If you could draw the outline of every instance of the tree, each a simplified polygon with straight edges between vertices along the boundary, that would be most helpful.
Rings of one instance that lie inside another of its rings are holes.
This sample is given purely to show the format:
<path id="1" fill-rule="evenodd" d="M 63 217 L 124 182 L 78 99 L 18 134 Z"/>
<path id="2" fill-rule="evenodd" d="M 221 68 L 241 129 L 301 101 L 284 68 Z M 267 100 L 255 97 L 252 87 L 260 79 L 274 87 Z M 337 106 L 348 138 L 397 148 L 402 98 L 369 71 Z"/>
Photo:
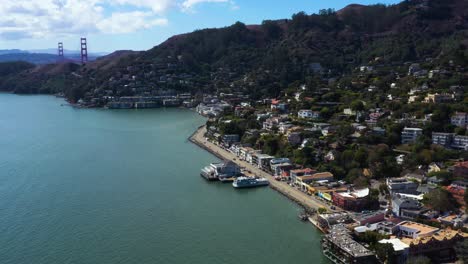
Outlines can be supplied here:
<path id="1" fill-rule="evenodd" d="M 345 180 L 350 183 L 351 183 L 355 182 L 358 178 L 362 176 L 362 170 L 358 168 L 352 168 L 347 174 Z"/>
<path id="2" fill-rule="evenodd" d="M 354 111 L 363 111 L 364 109 L 364 105 L 362 101 L 360 100 L 356 100 L 351 103 L 351 109 Z"/>
<path id="3" fill-rule="evenodd" d="M 321 208 L 318 208 L 318 213 L 321 214 L 328 212 L 327 211 L 327 209 L 323 207 L 319 207 Z"/>
<path id="4" fill-rule="evenodd" d="M 363 188 L 369 186 L 369 183 L 367 178 L 363 176 L 361 176 L 356 179 L 355 179 L 353 183 L 356 188 Z"/>
<path id="5" fill-rule="evenodd" d="M 394 259 L 394 254 L 395 252 L 392 244 L 388 243 L 377 243 L 374 248 L 375 248 L 375 251 L 379 259 L 384 263 L 393 263 Z"/>
<path id="6" fill-rule="evenodd" d="M 468 205 L 468 191 L 465 191 L 464 198 L 465 204 Z M 465 206 L 465 211 L 468 212 L 468 206 Z"/>
<path id="7" fill-rule="evenodd" d="M 262 22 L 262 27 L 264 30 L 268 38 L 275 39 L 279 38 L 281 34 L 282 30 L 277 23 L 277 22 L 269 20 L 266 20 Z"/>
<path id="8" fill-rule="evenodd" d="M 379 185 L 379 190 L 382 195 L 387 194 L 389 192 L 388 189 L 388 185 L 384 183 L 383 183 Z"/>
<path id="9" fill-rule="evenodd" d="M 468 240 L 466 239 L 464 239 L 456 244 L 454 248 L 456 252 L 457 256 L 457 258 L 463 262 L 464 263 L 468 263 Z M 466 198 L 466 195 L 465 196 Z"/>
<path id="10" fill-rule="evenodd" d="M 301 30 L 306 28 L 307 27 L 309 23 L 309 19 L 308 15 L 304 12 L 300 12 L 298 13 L 293 15 L 292 18 L 291 24 L 293 29 L 297 30 Z"/>
<path id="11" fill-rule="evenodd" d="M 453 210 L 459 207 L 458 203 L 448 191 L 439 188 L 432 191 L 424 195 L 423 203 L 424 203 L 432 208 L 441 212 L 444 212 Z"/>
<path id="12" fill-rule="evenodd" d="M 357 241 L 367 244 L 373 249 L 375 249 L 381 245 L 387 245 L 385 244 L 380 244 L 379 241 L 383 239 L 387 239 L 388 237 L 387 235 L 381 234 L 375 231 L 367 231 L 364 233 L 362 233 L 357 236 Z"/>
<path id="13" fill-rule="evenodd" d="M 428 257 L 421 255 L 420 256 L 410 257 L 407 262 L 407 264 L 431 264 L 431 260 Z"/>

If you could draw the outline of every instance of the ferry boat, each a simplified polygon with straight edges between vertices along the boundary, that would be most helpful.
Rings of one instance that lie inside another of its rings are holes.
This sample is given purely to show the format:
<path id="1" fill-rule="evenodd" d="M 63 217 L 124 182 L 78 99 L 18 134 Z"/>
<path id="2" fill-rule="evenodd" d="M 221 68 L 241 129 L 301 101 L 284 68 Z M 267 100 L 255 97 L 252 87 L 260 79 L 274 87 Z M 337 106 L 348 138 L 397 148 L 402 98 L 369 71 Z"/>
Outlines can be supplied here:
<path id="1" fill-rule="evenodd" d="M 244 177 L 240 177 L 236 179 L 232 184 L 234 188 L 249 188 L 254 187 L 265 186 L 269 185 L 269 181 L 265 178 L 258 178 Z"/>

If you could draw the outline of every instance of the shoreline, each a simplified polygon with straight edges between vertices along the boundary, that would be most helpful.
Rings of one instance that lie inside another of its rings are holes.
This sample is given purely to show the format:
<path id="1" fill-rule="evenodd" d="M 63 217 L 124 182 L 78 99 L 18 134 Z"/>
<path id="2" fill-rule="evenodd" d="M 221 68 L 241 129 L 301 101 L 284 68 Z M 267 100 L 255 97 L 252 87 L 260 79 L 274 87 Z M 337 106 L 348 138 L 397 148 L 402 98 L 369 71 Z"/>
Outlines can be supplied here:
<path id="1" fill-rule="evenodd" d="M 199 147 L 207 151 L 222 160 L 228 160 L 233 162 L 242 167 L 244 167 L 251 171 L 258 176 L 266 178 L 270 183 L 270 188 L 281 194 L 307 211 L 316 211 L 318 208 L 323 207 L 330 211 L 334 211 L 329 208 L 329 206 L 313 199 L 308 195 L 290 186 L 284 182 L 278 181 L 271 175 L 263 171 L 251 164 L 238 159 L 234 154 L 227 151 L 211 142 L 207 141 L 204 137 L 206 130 L 206 125 L 201 125 L 189 136 L 188 140 Z"/>

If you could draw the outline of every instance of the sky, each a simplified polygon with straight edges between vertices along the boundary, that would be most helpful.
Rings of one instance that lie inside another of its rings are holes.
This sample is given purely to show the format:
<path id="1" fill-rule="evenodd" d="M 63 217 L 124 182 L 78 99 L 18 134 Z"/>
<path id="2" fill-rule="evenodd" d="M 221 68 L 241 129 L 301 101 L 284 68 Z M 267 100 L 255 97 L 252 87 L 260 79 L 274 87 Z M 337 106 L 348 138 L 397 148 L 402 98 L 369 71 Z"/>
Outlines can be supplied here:
<path id="1" fill-rule="evenodd" d="M 248 24 L 259 24 L 266 19 L 278 19 L 289 18 L 295 13 L 303 11 L 309 14 L 316 13 L 321 9 L 330 8 L 338 10 L 351 3 L 366 4 L 395 4 L 400 0 L 290 0 L 286 1 L 282 0 L 1 0 L 0 9 L 0 49 L 20 49 L 29 50 L 55 48 L 58 42 L 63 42 L 66 50 L 78 50 L 80 46 L 80 37 L 86 37 L 88 44 L 88 52 L 111 52 L 117 50 L 147 50 L 159 44 L 174 35 L 190 32 L 198 29 L 228 26 L 238 21 Z"/>

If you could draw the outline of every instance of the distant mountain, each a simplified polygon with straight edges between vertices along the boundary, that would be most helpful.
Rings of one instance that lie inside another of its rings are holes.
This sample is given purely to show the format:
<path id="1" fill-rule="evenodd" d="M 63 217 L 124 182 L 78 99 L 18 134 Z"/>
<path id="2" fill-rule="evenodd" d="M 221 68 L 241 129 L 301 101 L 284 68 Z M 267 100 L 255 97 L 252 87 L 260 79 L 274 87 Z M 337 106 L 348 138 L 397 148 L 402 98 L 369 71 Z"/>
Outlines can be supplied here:
<path id="1" fill-rule="evenodd" d="M 42 64 L 56 63 L 59 60 L 56 49 L 27 50 L 11 49 L 9 50 L 0 50 L 0 62 L 23 61 L 39 65 Z M 68 50 L 64 50 L 65 61 L 74 61 L 78 62 L 82 59 L 79 51 Z M 88 53 L 88 60 L 92 61 L 101 56 L 107 55 L 108 53 L 100 52 L 98 53 Z"/>
<path id="2" fill-rule="evenodd" d="M 325 72 L 327 77 L 342 77 L 361 65 L 377 64 L 388 65 L 419 61 L 431 58 L 441 64 L 452 62 L 458 65 L 468 65 L 468 0 L 407 0 L 395 5 L 351 5 L 339 11 L 323 10 L 318 14 L 308 15 L 302 12 L 293 15 L 291 19 L 265 21 L 260 25 L 245 25 L 239 22 L 231 26 L 223 28 L 198 30 L 191 33 L 174 36 L 163 43 L 145 52 L 132 52 L 110 55 L 97 62 L 92 62 L 67 74 L 62 72 L 60 78 L 66 78 L 72 84 L 60 88 L 46 89 L 58 77 L 30 72 L 15 80 L 20 84 L 26 78 L 34 78 L 37 84 L 31 90 L 38 91 L 62 89 L 73 102 L 94 91 L 111 90 L 116 94 L 131 94 L 146 87 L 161 87 L 187 91 L 199 90 L 206 92 L 223 89 L 248 93 L 253 97 L 276 96 L 289 86 L 299 83 L 317 84 L 313 77 L 318 71 Z M 11 89 L 11 85 L 6 87 L 0 81 L 0 88 Z"/>
<path id="3" fill-rule="evenodd" d="M 59 59 L 58 55 L 43 53 L 31 53 L 26 52 L 22 53 L 16 53 L 0 54 L 0 62 L 7 62 L 22 61 L 32 63 L 38 65 L 46 64 L 57 63 Z M 81 58 L 80 54 L 66 54 L 64 60 L 69 61 L 80 62 Z M 90 54 L 88 54 L 88 60 L 91 61 L 96 60 L 97 56 Z"/>
<path id="4" fill-rule="evenodd" d="M 8 54 L 21 53 L 27 53 L 27 51 L 25 51 L 17 49 L 8 49 L 6 50 L 0 50 L 0 55 Z"/>
<path id="5" fill-rule="evenodd" d="M 5 62 L 22 61 L 31 63 L 36 64 L 41 64 L 56 63 L 58 59 L 57 55 L 48 54 L 34 53 L 30 53 L 24 52 L 22 53 L 14 53 L 0 54 L 0 62 Z"/>
<path id="6" fill-rule="evenodd" d="M 25 52 L 34 53 L 38 53 L 51 54 L 55 55 L 58 53 L 57 48 L 53 49 L 51 48 L 49 49 L 36 49 L 28 50 Z M 64 49 L 64 54 L 65 56 L 69 55 L 76 56 L 80 55 L 80 51 L 78 50 L 72 50 Z M 104 56 L 109 54 L 109 52 L 89 52 L 88 55 L 90 55 L 94 57 L 99 57 Z"/>

